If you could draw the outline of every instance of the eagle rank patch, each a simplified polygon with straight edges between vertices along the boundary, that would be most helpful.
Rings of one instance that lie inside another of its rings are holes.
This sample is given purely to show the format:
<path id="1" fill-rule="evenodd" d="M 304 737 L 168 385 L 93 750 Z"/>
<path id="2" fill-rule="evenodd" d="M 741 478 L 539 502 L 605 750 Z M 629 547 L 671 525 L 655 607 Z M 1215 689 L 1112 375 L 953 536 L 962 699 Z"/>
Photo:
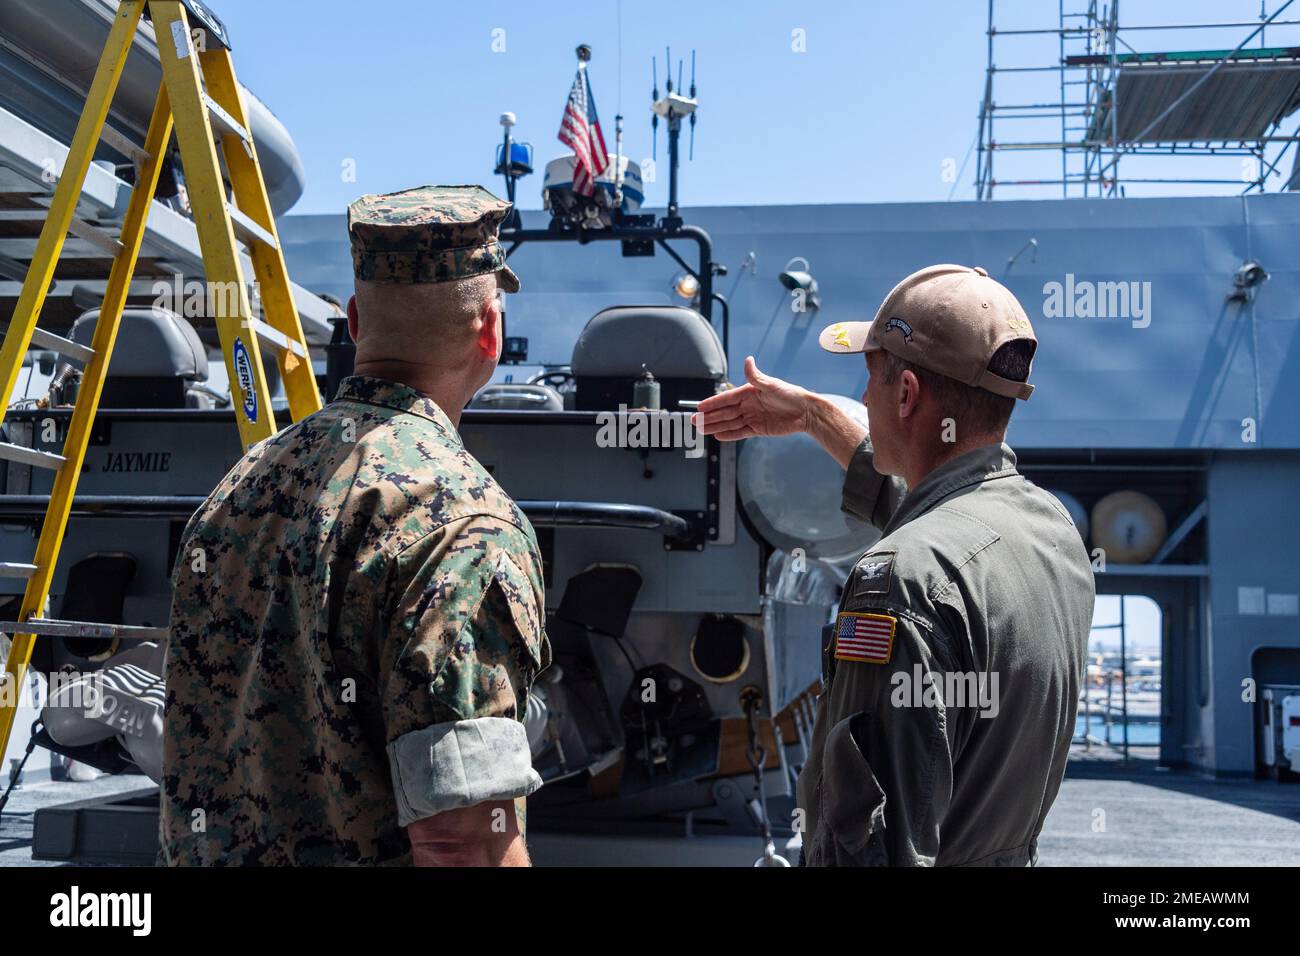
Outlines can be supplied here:
<path id="1" fill-rule="evenodd" d="M 867 554 L 859 560 L 854 570 L 855 582 L 854 596 L 873 594 L 888 594 L 890 589 L 894 559 L 896 555 L 896 551 L 884 551 Z"/>

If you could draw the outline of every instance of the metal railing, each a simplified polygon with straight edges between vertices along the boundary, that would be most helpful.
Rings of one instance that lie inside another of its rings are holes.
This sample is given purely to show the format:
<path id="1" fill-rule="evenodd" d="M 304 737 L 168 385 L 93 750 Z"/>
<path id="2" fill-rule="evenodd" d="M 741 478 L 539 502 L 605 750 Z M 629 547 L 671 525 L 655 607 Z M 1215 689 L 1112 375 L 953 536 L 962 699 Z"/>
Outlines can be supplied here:
<path id="1" fill-rule="evenodd" d="M 1125 184 L 1242 185 L 1242 192 L 1263 191 L 1298 138 L 1294 123 L 1282 130 L 1285 107 L 1263 132 L 1242 139 L 1190 138 L 1152 140 L 1150 136 L 1172 117 L 1180 117 L 1227 64 L 1268 62 L 1279 70 L 1300 70 L 1300 46 L 1265 48 L 1266 29 L 1300 27 L 1300 20 L 1281 18 L 1296 0 L 1281 0 L 1270 13 L 1262 2 L 1258 22 L 1235 19 L 1220 22 L 1120 25 L 1118 0 L 1088 0 L 1085 10 L 1067 13 L 1064 0 L 1058 0 L 1057 26 L 1002 30 L 997 26 L 995 0 L 988 0 L 986 76 L 978 120 L 975 189 L 977 199 L 992 199 L 997 187 L 1060 187 L 1062 197 L 1123 196 Z M 1126 67 L 1168 68 L 1172 59 L 1200 73 L 1137 132 L 1121 130 L 1120 78 Z M 1235 179 L 1200 171 L 1186 177 L 1169 175 L 1120 176 L 1120 163 L 1125 157 L 1241 157 L 1242 173 Z M 1126 37 L 1137 33 L 1149 38 L 1189 30 L 1237 30 L 1253 27 L 1232 49 L 1189 54 L 1140 53 Z M 996 55 L 1006 49 L 998 40 L 1056 36 L 1058 62 L 999 66 Z M 998 155 L 1044 152 L 1060 153 L 1059 174 L 1044 172 L 998 179 L 994 170 Z M 1057 102 L 1052 102 L 1045 83 L 1023 102 L 999 101 L 1002 74 L 1055 75 Z M 1045 124 L 1055 119 L 1060 132 L 1052 136 Z M 1300 43 L 1299 30 L 1290 36 L 1293 44 Z M 1246 49 L 1257 38 L 1261 49 Z"/>

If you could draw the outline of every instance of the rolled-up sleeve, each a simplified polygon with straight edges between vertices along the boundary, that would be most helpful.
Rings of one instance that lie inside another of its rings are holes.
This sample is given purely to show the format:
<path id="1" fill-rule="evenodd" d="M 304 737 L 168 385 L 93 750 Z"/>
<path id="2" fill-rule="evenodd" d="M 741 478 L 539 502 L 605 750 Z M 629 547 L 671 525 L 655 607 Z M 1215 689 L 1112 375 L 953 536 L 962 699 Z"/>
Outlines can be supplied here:
<path id="1" fill-rule="evenodd" d="M 883 530 L 906 494 L 906 486 L 901 479 L 881 474 L 874 467 L 874 456 L 870 438 L 865 436 L 854 453 L 846 473 L 842 495 L 842 510 L 849 514 Z"/>
<path id="2" fill-rule="evenodd" d="M 449 810 L 489 801 L 515 799 L 535 792 L 543 783 L 531 764 L 531 754 L 524 726 L 516 720 L 496 717 L 484 717 L 467 720 L 443 723 L 404 735 L 387 746 L 400 826 Z"/>
<path id="3" fill-rule="evenodd" d="M 534 769 L 523 718 L 531 682 L 550 659 L 544 628 L 544 602 L 539 559 L 530 536 L 497 518 L 476 517 L 460 523 L 409 556 L 413 572 L 400 589 L 391 621 L 382 684 L 386 746 L 400 824 L 404 826 L 438 813 L 484 802 L 525 797 L 542 785 Z"/>

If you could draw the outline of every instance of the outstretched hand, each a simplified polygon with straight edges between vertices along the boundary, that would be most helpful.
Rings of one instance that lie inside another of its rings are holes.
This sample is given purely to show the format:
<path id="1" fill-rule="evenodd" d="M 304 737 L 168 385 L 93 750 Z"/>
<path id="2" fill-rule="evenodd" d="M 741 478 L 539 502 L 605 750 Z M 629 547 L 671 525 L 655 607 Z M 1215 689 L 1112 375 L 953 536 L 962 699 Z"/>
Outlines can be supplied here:
<path id="1" fill-rule="evenodd" d="M 733 441 L 756 436 L 779 436 L 809 430 L 811 425 L 811 393 L 801 387 L 762 373 L 752 356 L 747 356 L 744 368 L 747 383 L 702 400 L 692 420 L 705 436 L 712 435 L 723 441 Z"/>

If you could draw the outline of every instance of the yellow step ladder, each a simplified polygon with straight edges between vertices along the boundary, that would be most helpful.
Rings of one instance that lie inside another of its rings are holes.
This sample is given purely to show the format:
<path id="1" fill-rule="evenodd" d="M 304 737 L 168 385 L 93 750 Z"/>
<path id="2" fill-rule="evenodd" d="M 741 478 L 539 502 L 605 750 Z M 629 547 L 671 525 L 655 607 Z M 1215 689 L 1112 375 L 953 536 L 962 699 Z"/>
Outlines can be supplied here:
<path id="1" fill-rule="evenodd" d="M 32 632 L 14 634 L 2 679 L 9 682 L 0 704 L 0 757 L 6 752 L 35 635 L 69 633 L 70 622 L 49 621 L 43 616 L 83 461 L 144 233 L 147 217 L 174 126 L 209 289 L 225 360 L 240 437 L 245 449 L 274 434 L 276 427 L 260 351 L 269 346 L 276 355 L 293 421 L 321 408 L 307 345 L 295 306 L 246 111 L 234 73 L 224 26 L 197 0 L 121 0 L 0 352 L 0 415 L 7 410 L 27 352 L 33 343 L 85 365 L 61 454 L 0 442 L 0 458 L 56 471 L 33 563 L 0 563 L 0 576 L 26 578 L 27 584 L 18 620 Z M 118 237 L 75 216 L 85 177 L 104 129 L 110 106 L 146 5 L 152 20 L 164 75 L 142 151 L 136 157 L 136 179 Z M 113 251 L 113 262 L 90 348 L 35 326 L 69 232 Z M 237 240 L 246 246 L 254 268 L 263 316 L 254 316 L 241 267 Z M 120 627 L 123 636 L 157 636 L 152 629 Z M 217 150 L 231 185 L 228 198 Z"/>

